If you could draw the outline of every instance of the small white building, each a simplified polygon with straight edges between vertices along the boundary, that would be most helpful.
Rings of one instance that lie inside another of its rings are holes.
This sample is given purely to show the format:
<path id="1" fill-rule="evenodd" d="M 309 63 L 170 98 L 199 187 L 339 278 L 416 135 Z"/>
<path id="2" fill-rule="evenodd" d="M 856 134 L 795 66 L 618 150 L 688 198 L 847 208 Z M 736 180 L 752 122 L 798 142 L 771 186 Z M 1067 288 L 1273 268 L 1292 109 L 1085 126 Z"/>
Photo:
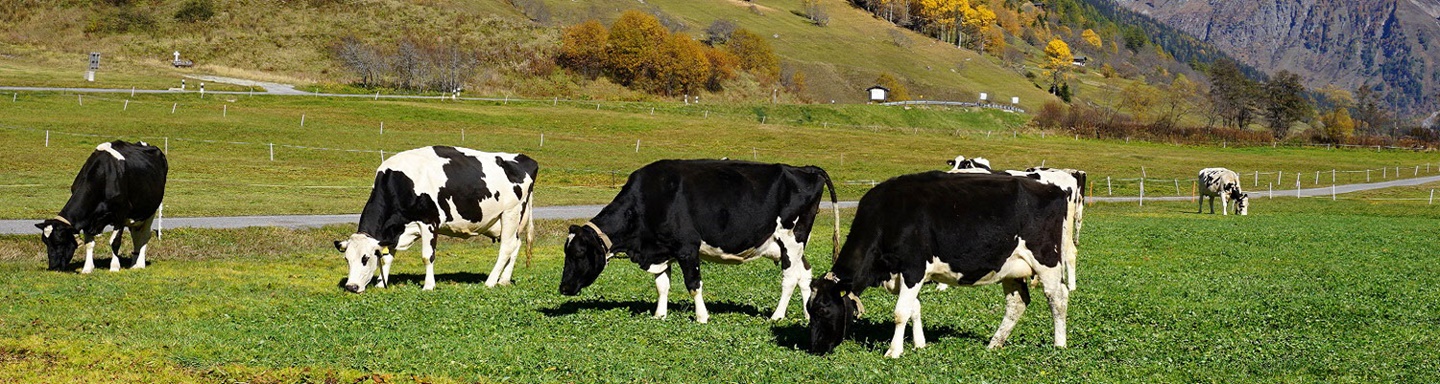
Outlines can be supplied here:
<path id="1" fill-rule="evenodd" d="M 888 99 L 888 95 L 890 91 L 888 88 L 878 85 L 871 87 L 867 89 L 868 97 L 869 101 L 877 103 L 881 103 L 886 101 Z"/>

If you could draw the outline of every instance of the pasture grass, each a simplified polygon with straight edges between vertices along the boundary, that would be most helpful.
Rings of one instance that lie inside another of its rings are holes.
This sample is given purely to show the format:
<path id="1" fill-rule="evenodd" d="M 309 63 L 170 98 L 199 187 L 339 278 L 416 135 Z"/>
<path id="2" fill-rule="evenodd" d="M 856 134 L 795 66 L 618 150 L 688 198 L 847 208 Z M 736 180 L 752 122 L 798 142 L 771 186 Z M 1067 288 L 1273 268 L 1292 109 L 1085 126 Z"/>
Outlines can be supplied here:
<path id="1" fill-rule="evenodd" d="M 141 140 L 167 147 L 171 166 L 166 203 L 168 216 L 351 213 L 361 208 L 382 155 L 427 145 L 460 145 L 481 150 L 526 153 L 541 162 L 536 202 L 541 205 L 594 204 L 609 201 L 629 172 L 652 161 L 667 158 L 729 158 L 822 166 L 832 175 L 842 199 L 856 199 L 873 183 L 901 174 L 949 167 L 943 162 L 957 155 L 988 157 L 998 169 L 1018 169 L 1041 164 L 1089 171 L 1093 196 L 1137 196 L 1139 176 L 1148 175 L 1147 196 L 1188 195 L 1197 169 L 1221 165 L 1245 174 L 1246 190 L 1254 190 L 1249 172 L 1263 171 L 1261 183 L 1293 183 L 1297 171 L 1306 187 L 1313 187 L 1314 172 L 1322 171 L 1322 185 L 1329 182 L 1329 170 L 1375 169 L 1401 166 L 1404 177 L 1412 177 L 1415 165 L 1433 163 L 1418 174 L 1431 176 L 1440 170 L 1432 155 L 1407 151 L 1327 150 L 1322 148 L 1193 146 L 1078 138 L 1062 132 L 1043 132 L 1023 127 L 1026 116 L 1000 112 L 944 108 L 906 108 L 863 105 L 773 105 L 528 101 L 497 102 L 215 95 L 201 99 L 196 95 L 86 95 L 83 106 L 72 93 L 22 93 L 12 101 L 0 100 L 0 138 L 11 144 L 0 160 L 8 167 L 0 184 L 0 219 L 51 217 L 64 203 L 75 172 L 97 143 L 114 139 Z M 1364 182 L 1364 173 L 1339 173 L 1337 183 Z M 270 144 L 275 143 L 274 161 L 270 160 Z M 1372 180 L 1383 180 L 1378 170 Z"/>
<path id="2" fill-rule="evenodd" d="M 487 241 L 442 239 L 437 269 L 439 285 L 433 293 L 418 290 L 424 267 L 410 250 L 397 255 L 394 287 L 354 295 L 337 288 L 346 268 L 328 241 L 347 235 L 350 225 L 312 229 L 174 230 L 152 247 L 154 264 L 146 270 L 100 271 L 88 276 L 42 271 L 41 252 L 33 236 L 0 236 L 0 272 L 8 277 L 0 285 L 0 381 L 292 382 L 315 381 L 738 382 L 1014 382 L 1235 382 L 1239 381 L 1426 382 L 1437 380 L 1440 272 L 1429 257 L 1440 228 L 1440 211 L 1415 200 L 1368 201 L 1279 198 L 1256 202 L 1250 217 L 1195 214 L 1190 202 L 1091 205 L 1082 239 L 1079 288 L 1071 298 L 1069 349 L 1054 349 L 1047 305 L 1039 291 L 1007 346 L 996 351 L 983 348 L 1004 310 L 997 286 L 923 292 L 928 346 L 892 361 L 881 357 L 891 333 L 893 297 L 879 288 L 863 293 L 867 311 L 852 339 L 825 358 L 803 353 L 809 337 L 795 300 L 788 319 L 770 323 L 780 275 L 771 263 L 703 267 L 711 324 L 694 324 L 692 303 L 676 276 L 668 320 L 650 319 L 655 293 L 650 277 L 626 261 L 617 259 L 594 285 L 575 298 L 557 295 L 565 221 L 543 221 L 532 267 L 517 266 L 515 286 L 487 289 L 482 285 L 496 248 Z M 829 242 L 819 235 L 806 252 L 819 274 L 829 269 Z"/>

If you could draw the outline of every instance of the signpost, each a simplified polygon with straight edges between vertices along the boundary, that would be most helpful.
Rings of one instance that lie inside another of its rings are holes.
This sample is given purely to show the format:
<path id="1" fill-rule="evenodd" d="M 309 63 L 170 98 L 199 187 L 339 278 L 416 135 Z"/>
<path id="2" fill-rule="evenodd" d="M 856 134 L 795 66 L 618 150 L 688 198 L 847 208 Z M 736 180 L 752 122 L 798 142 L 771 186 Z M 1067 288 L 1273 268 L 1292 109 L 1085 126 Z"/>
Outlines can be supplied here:
<path id="1" fill-rule="evenodd" d="M 89 65 L 88 70 L 85 77 L 87 81 L 91 82 L 95 81 L 95 73 L 99 68 L 101 54 L 98 52 L 91 52 L 89 55 Z"/>

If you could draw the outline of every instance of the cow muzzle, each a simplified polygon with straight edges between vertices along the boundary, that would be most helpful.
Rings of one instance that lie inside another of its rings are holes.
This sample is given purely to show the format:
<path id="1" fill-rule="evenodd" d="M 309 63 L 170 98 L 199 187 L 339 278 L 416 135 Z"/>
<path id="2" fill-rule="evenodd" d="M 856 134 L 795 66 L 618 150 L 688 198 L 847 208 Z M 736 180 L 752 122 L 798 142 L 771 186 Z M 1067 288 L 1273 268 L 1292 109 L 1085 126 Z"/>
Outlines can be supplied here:
<path id="1" fill-rule="evenodd" d="M 346 291 L 353 293 L 359 293 L 363 292 L 363 287 L 357 284 L 351 283 L 347 283 L 344 287 Z"/>

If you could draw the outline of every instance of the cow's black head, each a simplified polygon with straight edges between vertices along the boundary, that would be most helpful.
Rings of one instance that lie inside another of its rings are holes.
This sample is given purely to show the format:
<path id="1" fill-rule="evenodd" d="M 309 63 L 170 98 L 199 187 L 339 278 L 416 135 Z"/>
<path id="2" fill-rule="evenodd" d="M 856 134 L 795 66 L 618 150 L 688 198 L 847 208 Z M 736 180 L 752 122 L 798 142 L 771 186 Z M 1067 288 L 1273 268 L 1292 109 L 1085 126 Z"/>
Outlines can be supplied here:
<path id="1" fill-rule="evenodd" d="M 596 280 L 607 264 L 607 256 L 610 251 L 593 228 L 586 226 L 578 226 L 572 225 L 564 247 L 565 257 L 563 272 L 559 290 L 562 295 L 573 296 L 579 294 L 582 289 L 589 286 Z"/>
<path id="2" fill-rule="evenodd" d="M 70 224 L 57 219 L 50 219 L 34 225 L 42 231 L 41 238 L 47 249 L 48 263 L 48 269 L 54 271 L 60 271 L 69 269 L 69 263 L 77 248 L 79 231 Z"/>
<path id="3" fill-rule="evenodd" d="M 858 304 L 847 292 L 843 292 L 839 283 L 829 279 L 813 279 L 811 286 L 814 294 L 807 305 L 811 318 L 809 326 L 811 335 L 810 352 L 819 355 L 827 354 L 847 338 L 852 324 L 858 312 Z"/>

